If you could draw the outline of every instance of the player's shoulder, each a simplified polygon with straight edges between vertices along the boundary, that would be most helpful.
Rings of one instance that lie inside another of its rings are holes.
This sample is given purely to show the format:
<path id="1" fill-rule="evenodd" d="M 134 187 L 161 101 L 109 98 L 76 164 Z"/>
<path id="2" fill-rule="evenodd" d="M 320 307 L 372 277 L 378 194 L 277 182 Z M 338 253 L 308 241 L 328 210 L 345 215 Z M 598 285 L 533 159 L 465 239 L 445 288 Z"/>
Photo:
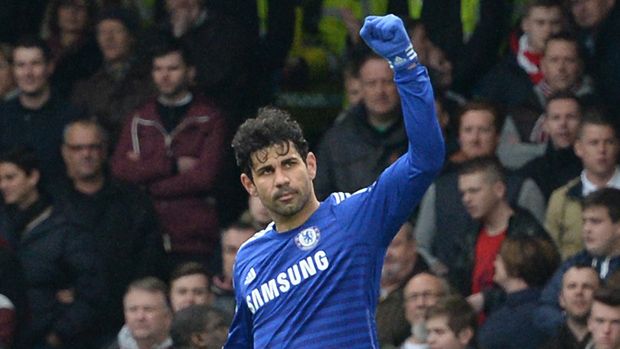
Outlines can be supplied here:
<path id="1" fill-rule="evenodd" d="M 266 241 L 266 236 L 269 232 L 273 230 L 275 223 L 272 222 L 263 229 L 257 232 L 251 237 L 242 244 L 241 245 L 238 251 L 238 255 L 244 254 L 251 253 L 255 250 L 255 247 L 260 245 Z"/>

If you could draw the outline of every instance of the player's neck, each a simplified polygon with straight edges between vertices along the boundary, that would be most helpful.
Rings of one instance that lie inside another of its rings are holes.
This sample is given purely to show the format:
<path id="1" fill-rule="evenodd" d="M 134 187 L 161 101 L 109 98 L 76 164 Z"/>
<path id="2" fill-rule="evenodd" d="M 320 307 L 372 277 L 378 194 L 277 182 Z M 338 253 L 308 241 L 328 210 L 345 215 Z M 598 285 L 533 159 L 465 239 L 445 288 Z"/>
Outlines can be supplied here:
<path id="1" fill-rule="evenodd" d="M 284 216 L 273 214 L 275 225 L 278 232 L 286 232 L 296 228 L 300 226 L 306 222 L 310 217 L 318 208 L 320 204 L 314 193 L 311 194 L 307 202 L 301 210 L 295 214 L 291 216 Z"/>

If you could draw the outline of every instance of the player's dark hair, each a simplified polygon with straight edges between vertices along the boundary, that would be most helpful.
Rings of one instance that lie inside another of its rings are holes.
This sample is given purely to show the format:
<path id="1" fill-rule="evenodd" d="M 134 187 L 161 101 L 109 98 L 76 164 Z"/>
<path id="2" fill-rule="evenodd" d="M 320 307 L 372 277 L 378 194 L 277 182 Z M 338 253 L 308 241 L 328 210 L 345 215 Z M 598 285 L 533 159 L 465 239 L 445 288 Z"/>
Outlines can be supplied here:
<path id="1" fill-rule="evenodd" d="M 289 113 L 283 110 L 272 107 L 267 107 L 259 109 L 257 118 L 248 119 L 240 126 L 235 135 L 232 142 L 232 146 L 234 150 L 237 164 L 243 173 L 252 178 L 252 164 L 253 158 L 259 161 L 266 161 L 258 152 L 275 145 L 281 146 L 278 151 L 284 154 L 288 153 L 291 143 L 305 163 L 308 152 L 308 144 L 298 123 L 292 119 Z"/>

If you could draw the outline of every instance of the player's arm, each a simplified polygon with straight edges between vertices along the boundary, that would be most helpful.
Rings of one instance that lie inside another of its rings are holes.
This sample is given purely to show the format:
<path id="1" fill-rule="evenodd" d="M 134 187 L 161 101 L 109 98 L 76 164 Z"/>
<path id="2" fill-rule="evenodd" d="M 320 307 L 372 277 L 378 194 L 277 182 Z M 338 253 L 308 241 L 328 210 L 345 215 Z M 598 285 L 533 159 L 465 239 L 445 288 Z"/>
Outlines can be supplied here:
<path id="1" fill-rule="evenodd" d="M 347 201 L 364 211 L 356 214 L 358 224 L 369 228 L 363 230 L 386 232 L 378 237 L 383 245 L 387 245 L 400 226 L 404 222 L 421 199 L 424 193 L 442 167 L 445 153 L 443 137 L 435 114 L 433 92 L 426 69 L 418 64 L 417 57 L 401 20 L 397 16 L 390 15 L 381 17 L 373 16 L 367 17 L 360 34 L 369 46 L 380 55 L 388 60 L 394 72 L 394 78 L 400 95 L 405 127 L 408 138 L 408 152 L 382 173 L 378 180 L 361 195 L 354 195 Z"/>

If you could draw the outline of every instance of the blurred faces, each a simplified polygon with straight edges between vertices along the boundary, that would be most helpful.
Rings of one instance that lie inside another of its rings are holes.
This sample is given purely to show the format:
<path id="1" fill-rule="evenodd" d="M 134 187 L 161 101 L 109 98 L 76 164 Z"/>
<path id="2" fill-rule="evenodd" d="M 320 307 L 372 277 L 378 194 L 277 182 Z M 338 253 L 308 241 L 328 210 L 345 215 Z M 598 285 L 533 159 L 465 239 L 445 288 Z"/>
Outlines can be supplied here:
<path id="1" fill-rule="evenodd" d="M 260 229 L 265 228 L 272 220 L 267 209 L 263 204 L 259 198 L 254 196 L 249 196 L 248 201 L 248 208 L 249 212 L 254 224 L 258 225 Z"/>
<path id="2" fill-rule="evenodd" d="M 252 163 L 252 178 L 244 174 L 240 175 L 242 183 L 250 195 L 257 196 L 268 210 L 270 215 L 276 222 L 294 220 L 302 211 L 309 211 L 313 209 L 310 203 L 313 192 L 312 180 L 316 177 L 316 159 L 313 153 L 309 153 L 306 159 L 302 159 L 293 144 L 289 142 L 288 146 L 277 144 L 255 152 L 251 155 Z"/>
<path id="3" fill-rule="evenodd" d="M 159 343 L 167 338 L 172 318 L 172 315 L 166 303 L 165 295 L 161 293 L 138 289 L 130 289 L 124 298 L 124 312 L 126 324 L 134 338 L 138 341 L 151 341 L 155 343 Z"/>
<path id="4" fill-rule="evenodd" d="M 581 268 L 573 267 L 566 271 L 563 277 L 561 292 L 559 298 L 560 305 L 564 310 L 569 318 L 585 324 L 588 318 L 592 304 L 594 291 L 599 287 L 600 283 L 597 272 L 593 268 L 585 267 Z"/>
<path id="5" fill-rule="evenodd" d="M 187 65 L 179 52 L 173 52 L 160 57 L 153 58 L 152 77 L 161 97 L 171 101 L 176 101 L 182 99 L 189 91 L 189 86 L 195 75 L 195 68 Z"/>
<path id="6" fill-rule="evenodd" d="M 581 118 L 581 114 L 577 100 L 568 98 L 566 99 L 554 99 L 547 104 L 545 117 L 543 126 L 544 130 L 548 133 L 555 149 L 562 149 L 573 145 L 577 136 L 577 132 Z"/>
<path id="7" fill-rule="evenodd" d="M 452 63 L 448 59 L 443 50 L 437 46 L 432 45 L 428 51 L 428 66 L 432 69 L 434 73 L 432 76 L 435 80 L 433 82 L 443 89 L 448 89 L 452 85 L 453 79 L 453 74 L 452 76 L 453 68 Z"/>
<path id="8" fill-rule="evenodd" d="M 598 26 L 602 23 L 609 13 L 616 1 L 614 0 L 570 0 L 570 9 L 575 21 L 580 28 L 587 29 L 592 29 Z"/>
<path id="9" fill-rule="evenodd" d="M 448 316 L 437 316 L 428 319 L 426 325 L 428 332 L 428 337 L 427 342 L 430 349 L 462 349 L 466 348 L 473 335 L 471 330 L 465 329 L 456 334 L 454 332 L 448 325 Z"/>
<path id="10" fill-rule="evenodd" d="M 458 187 L 462 197 L 462 202 L 470 216 L 474 219 L 479 220 L 484 220 L 498 205 L 503 198 L 505 193 L 505 185 L 500 181 L 492 183 L 487 179 L 485 172 L 477 172 L 475 173 L 459 175 L 458 182 Z"/>
<path id="11" fill-rule="evenodd" d="M 595 206 L 584 209 L 582 214 L 583 222 L 582 234 L 586 250 L 590 253 L 596 256 L 609 256 L 620 251 L 620 222 L 615 223 L 612 221 L 607 208 L 603 206 Z"/>
<path id="12" fill-rule="evenodd" d="M 575 143 L 575 153 L 581 160 L 586 171 L 586 176 L 591 180 L 595 179 L 608 181 L 614 173 L 619 150 L 619 145 L 613 128 L 607 125 L 589 124 L 585 124 L 582 128 L 578 138 Z"/>
<path id="13" fill-rule="evenodd" d="M 391 121 L 395 116 L 394 114 L 399 104 L 400 99 L 393 79 L 393 73 L 385 59 L 371 58 L 364 63 L 360 68 L 361 92 L 363 102 L 371 119 L 374 118 L 381 122 Z"/>
<path id="14" fill-rule="evenodd" d="M 15 164 L 6 162 L 4 163 L 0 163 L 0 189 L 5 203 L 9 205 L 16 205 L 20 208 L 23 209 L 28 207 L 37 200 L 38 196 L 37 184 L 39 180 L 39 172 L 35 170 L 29 175 Z"/>
<path id="15" fill-rule="evenodd" d="M 89 125 L 76 123 L 67 130 L 62 148 L 62 154 L 67 170 L 68 176 L 75 181 L 86 181 L 96 179 L 102 176 L 103 172 L 103 166 L 106 159 L 106 147 L 99 131 L 94 125 Z"/>
<path id="16" fill-rule="evenodd" d="M 98 22 L 96 29 L 97 41 L 103 55 L 104 59 L 107 63 L 112 63 L 125 60 L 129 56 L 133 42 L 133 37 L 121 21 L 114 19 L 106 19 Z"/>
<path id="17" fill-rule="evenodd" d="M 413 226 L 406 222 L 401 228 L 388 247 L 384 261 L 384 265 L 382 271 L 382 284 L 399 284 L 404 282 L 414 268 L 417 258 L 416 247 L 416 243 L 413 237 Z"/>
<path id="18" fill-rule="evenodd" d="M 223 234 L 221 240 L 223 267 L 223 273 L 226 279 L 232 280 L 233 276 L 233 268 L 237 253 L 241 245 L 251 237 L 255 233 L 253 229 L 244 229 L 233 227 L 226 230 Z"/>
<path id="19" fill-rule="evenodd" d="M 172 281 L 170 288 L 170 299 L 173 310 L 175 312 L 195 304 L 202 305 L 208 305 L 213 301 L 213 296 L 209 289 L 209 281 L 206 275 L 202 274 L 192 274 L 183 276 Z"/>
<path id="20" fill-rule="evenodd" d="M 494 123 L 494 115 L 490 112 L 486 110 L 469 110 L 461 116 L 459 128 L 459 140 L 461 151 L 465 154 L 468 159 L 481 156 L 491 155 L 495 153 L 499 138 L 498 132 L 495 128 Z"/>
<path id="21" fill-rule="evenodd" d="M 403 295 L 405 304 L 405 316 L 408 322 L 413 325 L 424 323 L 427 311 L 431 306 L 435 305 L 440 297 L 444 296 L 444 287 L 441 279 L 433 275 L 426 273 L 420 273 L 410 279 L 403 291 Z"/>
<path id="22" fill-rule="evenodd" d="M 582 77 L 582 66 L 578 51 L 577 43 L 570 41 L 553 39 L 547 42 L 547 43 L 541 63 L 541 69 L 544 75 L 544 80 L 546 81 L 553 92 L 568 90 L 576 86 L 580 81 Z"/>
<path id="23" fill-rule="evenodd" d="M 8 93 L 12 91 L 15 87 L 15 82 L 13 78 L 13 74 L 11 65 L 9 61 L 9 57 L 6 57 L 0 50 L 0 100 Z"/>
<path id="24" fill-rule="evenodd" d="M 72 0 L 74 1 L 64 3 L 59 6 L 57 14 L 58 18 L 58 26 L 61 32 L 78 33 L 86 32 L 87 23 L 89 19 L 86 4 L 84 0 Z"/>
<path id="25" fill-rule="evenodd" d="M 551 35 L 559 33 L 562 29 L 563 25 L 563 17 L 560 5 L 548 7 L 540 6 L 532 7 L 527 15 L 522 22 L 522 30 L 527 35 L 528 43 L 535 52 L 543 53 L 546 41 Z"/>
<path id="26" fill-rule="evenodd" d="M 620 348 L 620 306 L 612 306 L 604 304 L 600 302 L 594 301 L 590 317 L 588 321 L 588 328 L 592 335 L 592 340 L 596 349 L 616 349 Z"/>
<path id="27" fill-rule="evenodd" d="M 39 96 L 49 91 L 49 85 L 48 80 L 53 71 L 53 64 L 46 61 L 43 52 L 38 47 L 16 47 L 13 52 L 14 76 L 16 82 L 22 93 L 31 96 Z"/>
<path id="28" fill-rule="evenodd" d="M 433 44 L 428 37 L 426 29 L 424 23 L 418 23 L 418 24 L 409 30 L 408 29 L 408 34 L 411 40 L 414 50 L 418 55 L 419 62 L 422 64 L 427 65 L 428 59 L 428 51 L 432 48 Z"/>
<path id="29" fill-rule="evenodd" d="M 344 83 L 346 98 L 347 103 L 349 106 L 358 104 L 362 98 L 362 84 L 360 79 L 356 77 L 350 76 L 346 76 Z"/>

